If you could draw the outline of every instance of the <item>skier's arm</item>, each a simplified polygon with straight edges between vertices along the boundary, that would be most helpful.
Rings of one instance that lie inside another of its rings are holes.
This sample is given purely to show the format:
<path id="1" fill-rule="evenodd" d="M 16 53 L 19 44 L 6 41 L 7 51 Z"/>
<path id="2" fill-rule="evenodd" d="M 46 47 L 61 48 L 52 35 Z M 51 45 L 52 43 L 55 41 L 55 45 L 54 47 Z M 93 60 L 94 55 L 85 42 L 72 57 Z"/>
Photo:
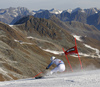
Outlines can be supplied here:
<path id="1" fill-rule="evenodd" d="M 52 62 L 46 67 L 46 69 L 50 69 L 48 68 L 54 63 Z"/>

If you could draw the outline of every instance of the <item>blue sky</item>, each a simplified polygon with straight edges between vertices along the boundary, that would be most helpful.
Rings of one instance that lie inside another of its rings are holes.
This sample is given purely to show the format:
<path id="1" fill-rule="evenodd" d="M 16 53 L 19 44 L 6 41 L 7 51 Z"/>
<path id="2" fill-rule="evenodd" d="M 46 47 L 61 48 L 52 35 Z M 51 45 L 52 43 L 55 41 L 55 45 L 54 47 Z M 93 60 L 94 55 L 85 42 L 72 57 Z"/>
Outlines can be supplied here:
<path id="1" fill-rule="evenodd" d="M 90 8 L 95 7 L 100 8 L 100 0 L 0 0 L 0 9 L 4 8 L 15 7 L 20 7 L 18 6 L 23 7 L 25 7 L 31 10 L 47 9 L 49 10 L 50 9 L 55 8 L 61 10 L 74 9 L 78 7 L 83 8 Z"/>

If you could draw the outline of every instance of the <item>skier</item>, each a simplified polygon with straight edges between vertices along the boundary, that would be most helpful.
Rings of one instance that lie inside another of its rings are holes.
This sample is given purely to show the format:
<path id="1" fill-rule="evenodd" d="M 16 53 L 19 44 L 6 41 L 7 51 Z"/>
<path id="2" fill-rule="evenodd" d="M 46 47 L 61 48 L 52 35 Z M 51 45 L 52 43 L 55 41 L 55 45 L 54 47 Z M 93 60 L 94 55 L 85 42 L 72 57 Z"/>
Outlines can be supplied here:
<path id="1" fill-rule="evenodd" d="M 49 68 L 52 64 L 56 64 L 56 67 L 50 71 L 50 74 L 53 74 L 55 72 L 61 72 L 65 71 L 65 65 L 63 61 L 59 59 L 56 59 L 56 57 L 52 56 L 50 60 L 51 60 L 51 62 L 46 68 L 46 69 L 50 69 Z"/>

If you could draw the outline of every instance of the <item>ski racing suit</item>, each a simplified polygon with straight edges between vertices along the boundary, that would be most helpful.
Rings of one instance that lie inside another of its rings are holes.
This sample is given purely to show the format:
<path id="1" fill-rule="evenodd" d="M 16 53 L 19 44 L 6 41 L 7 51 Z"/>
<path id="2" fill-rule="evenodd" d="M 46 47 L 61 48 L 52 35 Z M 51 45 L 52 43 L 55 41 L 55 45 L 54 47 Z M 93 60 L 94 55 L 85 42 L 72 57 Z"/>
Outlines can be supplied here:
<path id="1" fill-rule="evenodd" d="M 50 71 L 50 74 L 53 74 L 55 72 L 61 72 L 65 71 L 65 65 L 63 61 L 59 59 L 54 59 L 56 60 L 52 60 L 50 64 L 49 64 L 47 68 L 49 68 L 52 64 L 56 64 L 56 67 Z"/>

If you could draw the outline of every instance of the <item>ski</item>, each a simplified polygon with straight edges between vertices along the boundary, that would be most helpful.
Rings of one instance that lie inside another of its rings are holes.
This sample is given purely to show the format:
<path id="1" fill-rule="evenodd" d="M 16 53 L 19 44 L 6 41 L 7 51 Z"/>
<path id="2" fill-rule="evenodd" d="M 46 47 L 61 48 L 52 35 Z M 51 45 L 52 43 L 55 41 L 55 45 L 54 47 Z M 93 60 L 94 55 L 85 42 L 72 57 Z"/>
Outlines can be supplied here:
<path id="1" fill-rule="evenodd" d="M 35 79 L 41 79 L 45 77 L 42 76 L 37 76 L 39 77 L 35 77 Z"/>

